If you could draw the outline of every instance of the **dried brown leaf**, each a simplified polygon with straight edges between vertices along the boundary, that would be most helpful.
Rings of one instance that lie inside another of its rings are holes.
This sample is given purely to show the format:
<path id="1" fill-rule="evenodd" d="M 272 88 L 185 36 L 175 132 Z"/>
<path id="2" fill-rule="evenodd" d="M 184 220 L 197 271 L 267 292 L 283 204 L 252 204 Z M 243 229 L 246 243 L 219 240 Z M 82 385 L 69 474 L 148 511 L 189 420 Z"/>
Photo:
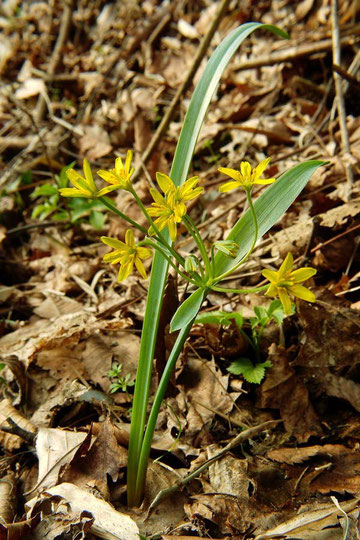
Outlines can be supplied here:
<path id="1" fill-rule="evenodd" d="M 318 417 L 310 401 L 308 392 L 305 386 L 296 375 L 294 369 L 290 366 L 288 356 L 285 350 L 273 344 L 269 350 L 269 358 L 272 363 L 272 367 L 266 371 L 266 378 L 260 389 L 259 396 L 259 406 L 262 408 L 274 408 L 280 410 L 280 414 L 287 432 L 295 436 L 299 442 L 306 442 L 311 435 L 321 435 L 322 431 Z"/>
<path id="2" fill-rule="evenodd" d="M 282 463 L 292 464 L 301 463 L 310 459 L 313 457 L 318 455 L 328 457 L 338 456 L 352 452 L 352 450 L 340 444 L 328 444 L 323 446 L 315 445 L 310 447 L 292 448 L 280 448 L 267 452 L 267 457 L 272 460 Z"/>

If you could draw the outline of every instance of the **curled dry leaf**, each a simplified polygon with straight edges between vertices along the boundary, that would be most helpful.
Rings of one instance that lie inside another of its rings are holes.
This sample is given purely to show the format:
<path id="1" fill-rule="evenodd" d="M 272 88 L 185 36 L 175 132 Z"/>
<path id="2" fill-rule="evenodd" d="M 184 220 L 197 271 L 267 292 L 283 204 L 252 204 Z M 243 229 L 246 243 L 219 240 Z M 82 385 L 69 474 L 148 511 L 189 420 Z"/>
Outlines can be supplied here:
<path id="1" fill-rule="evenodd" d="M 5 426 L 9 427 L 7 420 L 8 417 L 19 427 L 29 433 L 35 434 L 37 430 L 34 425 L 21 414 L 18 410 L 13 407 L 11 403 L 7 398 L 3 398 L 0 402 L 0 426 Z M 7 451 L 11 452 L 20 448 L 24 441 L 20 436 L 11 433 L 7 433 L 0 430 L 0 443 Z"/>
<path id="2" fill-rule="evenodd" d="M 15 514 L 16 510 L 17 502 L 17 493 L 15 475 L 11 470 L 4 476 L 0 480 L 0 523 L 11 523 Z"/>
<path id="3" fill-rule="evenodd" d="M 282 463 L 292 464 L 301 463 L 310 459 L 315 456 L 330 456 L 328 457 L 339 456 L 352 452 L 352 450 L 340 444 L 325 444 L 324 446 L 316 445 L 308 447 L 294 448 L 280 448 L 267 452 L 267 457 L 272 460 Z"/>
<path id="4" fill-rule="evenodd" d="M 135 522 L 128 516 L 114 509 L 111 505 L 92 494 L 70 483 L 62 483 L 48 490 L 38 497 L 34 498 L 26 504 L 27 516 L 32 517 L 39 512 L 44 512 L 44 517 L 48 516 L 47 520 L 51 522 L 63 520 L 65 525 L 69 519 L 73 524 L 77 523 L 80 524 L 89 521 L 90 527 L 85 531 L 99 536 L 103 538 L 109 537 L 121 540 L 139 540 L 139 530 Z"/>

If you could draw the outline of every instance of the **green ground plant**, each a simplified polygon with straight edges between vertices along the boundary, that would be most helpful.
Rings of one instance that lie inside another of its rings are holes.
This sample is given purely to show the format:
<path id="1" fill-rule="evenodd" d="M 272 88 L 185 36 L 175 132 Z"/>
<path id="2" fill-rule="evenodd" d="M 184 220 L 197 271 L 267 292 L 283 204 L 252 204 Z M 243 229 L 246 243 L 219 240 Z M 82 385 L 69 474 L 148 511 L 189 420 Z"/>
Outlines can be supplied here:
<path id="1" fill-rule="evenodd" d="M 65 172 L 74 187 L 62 187 L 59 191 L 63 196 L 99 200 L 113 212 L 127 221 L 132 226 L 126 232 L 124 241 L 109 236 L 100 239 L 113 250 L 103 257 L 106 262 L 119 265 L 118 281 L 126 279 L 135 268 L 143 279 L 147 277 L 144 262 L 154 254 L 152 265 L 142 333 L 132 411 L 127 478 L 128 506 L 141 505 L 152 439 L 158 415 L 172 371 L 205 298 L 211 290 L 236 294 L 263 292 L 272 297 L 279 297 L 286 315 L 291 312 L 291 295 L 313 302 L 315 298 L 313 293 L 301 284 L 316 273 L 312 268 L 293 269 L 293 259 L 289 253 L 278 271 L 267 269 L 262 273 L 271 283 L 249 289 L 230 289 L 222 286 L 222 282 L 245 262 L 251 254 L 257 241 L 284 213 L 303 189 L 313 173 L 323 162 L 314 160 L 302 163 L 285 172 L 278 179 L 262 177 L 270 159 L 265 157 L 255 168 L 246 161 L 241 162 L 239 170 L 221 166 L 219 171 L 231 179 L 220 186 L 219 191 L 223 193 L 239 188 L 245 191 L 248 207 L 225 240 L 215 242 L 208 252 L 197 227 L 187 212 L 186 203 L 199 197 L 204 190 L 196 176 L 187 179 L 196 143 L 205 114 L 227 64 L 243 40 L 256 29 L 263 28 L 285 38 L 287 34 L 273 26 L 256 23 L 247 23 L 231 32 L 214 51 L 196 87 L 189 105 L 177 146 L 169 175 L 158 172 L 156 178 L 159 189 L 149 188 L 154 203 L 146 209 L 130 179 L 134 171 L 132 164 L 132 152 L 128 150 L 124 164 L 120 157 L 116 159 L 114 169 L 97 171 L 99 175 L 108 185 L 99 190 L 95 184 L 90 166 L 85 158 L 83 165 L 83 176 L 72 168 Z M 190 294 L 181 305 L 171 320 L 170 330 L 178 333 L 161 378 L 148 415 L 150 386 L 155 345 L 164 289 L 170 266 L 188 285 Z M 148 222 L 148 227 L 140 225 L 120 211 L 106 195 L 114 190 L 125 190 L 133 196 Z M 194 241 L 198 251 L 185 255 L 175 248 L 180 222 Z M 252 194 L 253 186 L 258 185 L 270 185 L 254 200 Z"/>

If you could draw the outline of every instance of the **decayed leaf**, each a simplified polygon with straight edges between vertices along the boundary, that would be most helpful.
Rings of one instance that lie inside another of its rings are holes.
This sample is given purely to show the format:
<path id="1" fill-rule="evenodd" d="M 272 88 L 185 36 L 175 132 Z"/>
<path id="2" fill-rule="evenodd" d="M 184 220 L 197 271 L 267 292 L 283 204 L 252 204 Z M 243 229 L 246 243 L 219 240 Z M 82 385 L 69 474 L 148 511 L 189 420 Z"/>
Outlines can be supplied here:
<path id="1" fill-rule="evenodd" d="M 81 447 L 77 451 L 74 457 L 61 476 L 62 481 L 71 481 L 79 487 L 93 486 L 105 499 L 109 500 L 108 474 L 115 483 L 117 481 L 120 469 L 125 467 L 127 463 L 127 450 L 119 446 L 114 433 L 114 429 L 108 417 L 102 424 L 98 434 L 90 449 L 85 451 Z"/>
<path id="2" fill-rule="evenodd" d="M 17 500 L 17 493 L 15 475 L 11 470 L 4 476 L 0 480 L 0 523 L 11 523 L 15 514 L 16 510 Z"/>
<path id="3" fill-rule="evenodd" d="M 301 324 L 304 330 L 306 339 L 296 359 L 296 365 L 314 369 L 314 374 L 321 381 L 330 369 L 342 369 L 347 366 L 354 366 L 360 353 L 360 318 L 358 313 L 348 308 L 345 302 L 328 293 L 323 293 L 319 298 L 326 300 L 326 303 L 312 304 L 301 302 L 298 310 Z M 324 379 L 324 388 L 327 383 Z"/>
<path id="4" fill-rule="evenodd" d="M 249 498 L 249 493 L 256 491 L 256 482 L 250 478 L 247 472 L 247 464 L 245 460 L 237 459 L 229 455 L 228 455 L 209 466 L 209 481 L 215 492 L 232 495 L 245 500 Z M 219 450 L 216 450 L 210 446 L 207 450 L 209 460 Z"/>
<path id="5" fill-rule="evenodd" d="M 358 411 L 360 412 L 360 385 L 351 380 L 344 377 L 337 377 L 329 373 L 323 378 L 321 378 L 321 384 L 322 388 L 328 396 L 332 396 L 346 400 Z"/>
<path id="6" fill-rule="evenodd" d="M 86 433 L 72 432 L 59 429 L 44 428 L 40 428 L 37 435 L 36 442 L 36 450 L 39 464 L 37 489 L 51 487 L 57 484 L 60 470 L 65 464 L 71 461 L 77 450 L 86 437 Z"/>
<path id="7" fill-rule="evenodd" d="M 21 414 L 18 410 L 13 407 L 11 403 L 7 398 L 3 398 L 0 402 L 0 425 L 9 426 L 7 422 L 7 418 L 11 418 L 18 426 L 28 432 L 35 434 L 37 430 L 34 425 Z M 14 450 L 19 449 L 24 442 L 22 438 L 17 435 L 4 432 L 0 430 L 0 444 L 7 450 L 11 452 Z"/>
<path id="8" fill-rule="evenodd" d="M 280 538 L 305 540 L 339 540 L 343 539 L 343 534 L 339 524 L 339 517 L 342 515 L 334 504 L 319 509 L 319 503 L 313 503 L 313 509 L 301 513 L 270 530 L 261 533 L 256 536 L 254 540 L 260 540 Z M 350 512 L 359 507 L 358 499 L 355 499 L 341 504 L 341 508 L 346 512 Z"/>
<path id="9" fill-rule="evenodd" d="M 360 456 L 358 452 L 355 452 L 336 458 L 332 467 L 326 469 L 311 482 L 311 489 L 313 492 L 328 493 L 333 492 L 342 493 L 350 493 L 354 495 L 358 494 L 360 490 Z"/>
<path id="10" fill-rule="evenodd" d="M 109 504 L 90 493 L 72 484 L 63 483 L 48 490 L 37 498 L 34 498 L 26 504 L 27 516 L 31 517 L 42 511 L 47 518 L 48 525 L 45 530 L 53 531 L 57 522 L 64 532 L 65 525 L 67 533 L 82 531 L 92 533 L 103 538 L 109 537 L 121 540 L 139 540 L 139 529 L 133 520 L 128 516 L 116 510 Z M 34 540 L 44 538 L 43 529 L 38 536 L 33 536 Z M 54 538 L 52 535 L 45 538 Z"/>
<path id="11" fill-rule="evenodd" d="M 352 452 L 352 450 L 340 444 L 327 444 L 322 446 L 316 445 L 308 447 L 294 448 L 280 448 L 267 452 L 267 457 L 272 460 L 282 463 L 292 464 L 297 463 L 301 463 L 310 459 L 315 456 L 323 456 L 328 457 L 338 456 Z"/>
<path id="12" fill-rule="evenodd" d="M 262 408 L 274 408 L 280 410 L 280 414 L 287 432 L 295 436 L 299 442 L 306 442 L 311 435 L 322 435 L 322 430 L 319 420 L 310 401 L 307 389 L 296 375 L 294 369 L 290 366 L 288 358 L 285 350 L 273 344 L 269 350 L 269 355 L 272 365 L 267 371 L 265 380 L 259 391 L 259 406 Z"/>

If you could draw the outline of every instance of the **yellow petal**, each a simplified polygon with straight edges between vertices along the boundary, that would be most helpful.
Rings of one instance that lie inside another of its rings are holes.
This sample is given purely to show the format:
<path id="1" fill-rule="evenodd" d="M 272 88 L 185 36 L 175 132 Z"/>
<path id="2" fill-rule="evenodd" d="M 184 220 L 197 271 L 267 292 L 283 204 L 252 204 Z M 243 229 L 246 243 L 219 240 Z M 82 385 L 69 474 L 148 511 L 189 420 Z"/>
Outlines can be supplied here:
<path id="1" fill-rule="evenodd" d="M 115 172 L 118 177 L 123 178 L 124 176 L 124 168 L 123 163 L 121 157 L 117 157 L 115 161 Z"/>
<path id="2" fill-rule="evenodd" d="M 97 189 L 93 179 L 93 177 L 90 165 L 87 159 L 85 158 L 84 157 L 83 164 L 83 169 L 85 177 L 86 180 L 88 185 L 91 190 L 96 191 Z"/>
<path id="3" fill-rule="evenodd" d="M 127 151 L 127 152 L 125 164 L 125 171 L 127 175 L 132 174 L 132 172 L 130 172 L 131 163 L 133 155 L 133 152 L 130 150 Z"/>
<path id="4" fill-rule="evenodd" d="M 58 190 L 60 194 L 65 197 L 74 197 L 89 198 L 93 198 L 93 194 L 90 192 L 85 190 L 81 190 L 74 188 L 62 188 Z"/>
<path id="5" fill-rule="evenodd" d="M 299 269 L 292 272 L 290 276 L 294 283 L 300 283 L 305 281 L 317 273 L 316 269 L 309 267 L 305 267 L 303 268 L 299 268 Z"/>
<path id="6" fill-rule="evenodd" d="M 127 248 L 126 244 L 121 241 L 114 238 L 103 236 L 100 237 L 100 238 L 102 242 L 110 247 L 121 250 L 126 250 Z"/>
<path id="7" fill-rule="evenodd" d="M 107 182 L 113 184 L 119 184 L 119 179 L 116 174 L 113 173 L 115 172 L 103 170 L 99 170 L 98 169 L 97 174 Z"/>
<path id="8" fill-rule="evenodd" d="M 135 248 L 135 242 L 133 232 L 131 229 L 128 229 L 125 234 L 125 242 L 127 246 L 131 248 Z"/>
<path id="9" fill-rule="evenodd" d="M 254 177 L 255 179 L 259 179 L 268 165 L 270 161 L 270 158 L 266 158 L 258 164 L 254 170 Z"/>
<path id="10" fill-rule="evenodd" d="M 127 278 L 131 273 L 133 268 L 133 261 L 130 261 L 126 264 L 122 264 L 120 267 L 118 275 L 118 281 L 120 282 Z"/>
<path id="11" fill-rule="evenodd" d="M 275 178 L 271 178 L 269 179 L 258 179 L 253 182 L 253 184 L 266 185 L 270 184 L 276 181 L 276 179 Z"/>
<path id="12" fill-rule="evenodd" d="M 140 247 L 137 248 L 137 252 L 140 259 L 146 259 L 152 256 L 152 250 L 148 248 L 140 246 Z"/>
<path id="13" fill-rule="evenodd" d="M 84 178 L 78 173 L 73 169 L 66 170 L 66 174 L 68 178 L 76 188 L 90 191 L 89 186 Z"/>
<path id="14" fill-rule="evenodd" d="M 238 182 L 242 182 L 242 177 L 239 171 L 235 170 L 236 169 L 228 168 L 221 167 L 217 169 L 219 170 L 219 171 L 234 179 L 234 180 Z"/>
<path id="15" fill-rule="evenodd" d="M 286 273 L 292 269 L 293 265 L 293 257 L 291 253 L 289 252 L 286 257 L 279 269 L 278 274 L 279 279 Z"/>
<path id="16" fill-rule="evenodd" d="M 264 269 L 262 272 L 262 275 L 272 283 L 277 283 L 278 281 L 278 272 L 268 269 Z"/>
<path id="17" fill-rule="evenodd" d="M 289 296 L 285 289 L 281 288 L 278 289 L 279 298 L 281 302 L 284 309 L 284 313 L 288 316 L 291 312 L 291 301 Z"/>
<path id="18" fill-rule="evenodd" d="M 219 186 L 219 192 L 224 193 L 238 188 L 241 184 L 238 183 L 240 182 L 233 181 L 232 182 L 228 182 Z"/>
<path id="19" fill-rule="evenodd" d="M 135 265 L 140 275 L 145 279 L 147 278 L 147 275 L 143 264 L 140 258 L 138 257 L 136 257 L 135 260 Z"/>
<path id="20" fill-rule="evenodd" d="M 177 232 L 176 224 L 175 224 L 174 220 L 168 220 L 168 226 L 171 240 L 174 241 L 176 240 Z"/>
<path id="21" fill-rule="evenodd" d="M 174 190 L 175 192 L 176 188 L 173 182 L 169 176 L 163 173 L 157 172 L 156 173 L 156 177 L 158 184 L 163 192 L 166 194 L 170 191 Z"/>
<path id="22" fill-rule="evenodd" d="M 301 285 L 294 285 L 289 288 L 290 292 L 295 296 L 301 299 L 311 302 L 315 302 L 316 298 L 314 293 L 305 287 Z"/>
<path id="23" fill-rule="evenodd" d="M 242 177 L 242 182 L 248 183 L 251 179 L 251 166 L 249 162 L 245 161 L 242 161 L 240 165 L 240 169 Z"/>

